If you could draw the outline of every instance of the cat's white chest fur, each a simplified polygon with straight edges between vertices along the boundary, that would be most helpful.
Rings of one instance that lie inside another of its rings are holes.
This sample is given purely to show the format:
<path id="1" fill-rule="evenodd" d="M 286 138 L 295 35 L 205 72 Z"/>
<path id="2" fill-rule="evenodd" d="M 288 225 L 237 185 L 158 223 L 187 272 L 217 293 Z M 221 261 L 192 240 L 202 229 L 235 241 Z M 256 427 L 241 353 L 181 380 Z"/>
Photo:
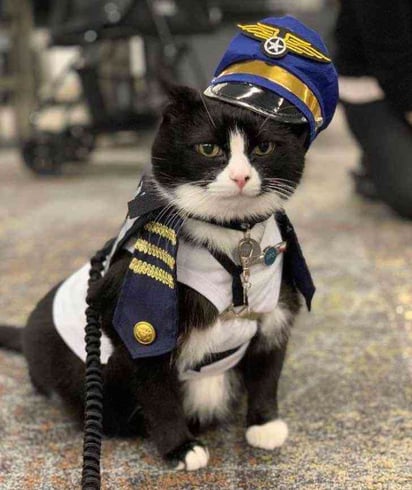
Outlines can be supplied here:
<path id="1" fill-rule="evenodd" d="M 223 322 L 219 317 L 215 324 L 207 329 L 201 330 L 197 329 L 192 331 L 189 337 L 185 342 L 180 353 L 177 364 L 180 378 L 182 380 L 192 379 L 220 374 L 225 371 L 236 365 L 242 357 L 250 341 L 257 332 L 257 321 L 248 319 L 234 318 Z M 192 368 L 200 363 L 211 354 L 218 354 L 227 352 L 228 351 L 236 351 L 218 361 L 206 365 L 200 369 L 195 370 Z"/>
<path id="2" fill-rule="evenodd" d="M 281 279 L 282 264 L 280 259 L 277 268 L 272 271 L 277 280 L 276 287 L 265 292 L 272 295 L 271 299 L 265 298 L 263 302 L 253 301 L 251 306 L 256 305 L 261 314 L 259 321 L 243 318 L 234 318 L 224 321 L 219 317 L 215 324 L 205 329 L 193 329 L 183 345 L 177 360 L 178 373 L 183 384 L 183 404 L 186 415 L 190 418 L 197 418 L 203 423 L 216 418 L 221 418 L 228 414 L 232 397 L 237 388 L 238 383 L 236 374 L 232 368 L 238 364 L 245 353 L 250 342 L 259 328 L 269 347 L 278 342 L 287 323 L 287 314 L 278 303 Z M 194 240 L 222 251 L 231 255 L 243 235 L 238 232 L 192 220 L 186 222 L 186 230 Z M 252 238 L 261 243 L 269 222 L 277 233 L 270 233 L 274 241 L 278 241 L 280 237 L 276 224 L 272 218 L 266 222 L 256 225 L 252 231 Z M 214 354 L 232 350 L 238 348 L 236 352 L 223 359 L 194 371 L 194 367 Z M 219 302 L 214 302 L 221 314 L 224 308 L 219 308 Z M 231 295 L 231 281 L 226 284 Z M 259 277 L 251 274 L 251 282 Z M 213 293 L 209 299 L 213 301 Z M 266 278 L 261 281 L 265 284 Z"/>
<path id="3" fill-rule="evenodd" d="M 187 417 L 197 419 L 202 423 L 206 423 L 211 420 L 224 418 L 228 413 L 231 398 L 237 389 L 237 378 L 231 368 L 235 366 L 244 354 L 252 337 L 256 334 L 258 326 L 256 321 L 243 319 L 236 319 L 236 321 L 222 321 L 218 319 L 214 325 L 204 330 L 193 330 L 183 346 L 177 361 L 179 377 L 183 384 L 183 406 Z M 239 357 L 233 360 L 233 366 L 227 363 L 231 356 L 223 360 L 223 366 L 218 362 L 202 368 L 199 373 L 190 368 L 208 357 L 209 353 L 223 352 L 237 347 L 240 342 Z"/>
<path id="4" fill-rule="evenodd" d="M 259 330 L 263 341 L 262 348 L 270 348 L 274 345 L 279 344 L 287 333 L 290 313 L 279 304 L 270 312 L 262 315 L 260 320 L 237 319 L 236 322 L 218 320 L 214 325 L 204 330 L 193 330 L 183 346 L 177 361 L 177 367 L 180 379 L 183 384 L 183 405 L 187 418 L 198 419 L 202 424 L 215 419 L 221 419 L 228 415 L 230 410 L 230 402 L 238 389 L 238 377 L 232 368 L 237 365 L 245 353 L 250 341 Z M 207 366 L 198 372 L 194 372 L 191 368 L 213 353 L 230 349 L 241 341 L 245 341 L 239 349 L 239 358 L 233 360 L 233 365 L 230 365 L 230 357 L 211 367 L 209 371 Z"/>

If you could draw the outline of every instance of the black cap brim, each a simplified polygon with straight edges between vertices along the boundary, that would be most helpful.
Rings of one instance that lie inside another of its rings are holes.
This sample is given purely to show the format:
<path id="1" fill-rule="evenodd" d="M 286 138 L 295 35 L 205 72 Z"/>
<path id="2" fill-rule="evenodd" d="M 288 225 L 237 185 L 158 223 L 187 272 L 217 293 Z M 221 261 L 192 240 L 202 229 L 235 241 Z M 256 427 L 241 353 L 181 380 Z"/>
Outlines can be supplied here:
<path id="1" fill-rule="evenodd" d="M 223 82 L 215 85 L 211 85 L 205 90 L 204 94 L 208 97 L 221 100 L 228 103 L 246 108 L 258 113 L 287 124 L 307 124 L 308 122 L 303 113 L 299 109 L 284 98 L 253 84 L 237 82 Z"/>

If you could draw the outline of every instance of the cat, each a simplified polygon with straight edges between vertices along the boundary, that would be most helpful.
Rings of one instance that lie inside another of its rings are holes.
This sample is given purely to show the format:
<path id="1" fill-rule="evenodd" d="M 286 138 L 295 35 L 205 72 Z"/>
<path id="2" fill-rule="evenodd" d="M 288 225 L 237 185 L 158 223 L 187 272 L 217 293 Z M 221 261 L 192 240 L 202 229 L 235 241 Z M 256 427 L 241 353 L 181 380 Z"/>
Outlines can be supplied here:
<path id="1" fill-rule="evenodd" d="M 288 436 L 287 424 L 278 415 L 277 387 L 284 360 L 290 330 L 301 305 L 299 294 L 284 272 L 281 277 L 279 298 L 271 311 L 259 314 L 254 318 L 236 318 L 238 327 L 248 339 L 246 350 L 238 363 L 221 373 L 197 378 L 181 376 L 209 359 L 216 350 L 214 345 L 225 332 L 226 319 L 206 297 L 185 284 L 179 282 L 179 344 L 173 353 L 133 360 L 111 324 L 123 279 L 131 261 L 131 252 L 125 248 L 118 253 L 107 272 L 93 287 L 90 294 L 101 313 L 102 329 L 110 340 L 113 351 L 104 369 L 104 433 L 111 435 L 149 435 L 162 457 L 177 469 L 196 470 L 207 465 L 210 453 L 199 438 L 200 429 L 227 420 L 245 391 L 247 400 L 246 439 L 251 446 L 271 450 L 282 445 Z M 185 87 L 173 87 L 152 147 L 151 182 L 162 198 L 181 212 L 184 218 L 180 234 L 185 243 L 206 253 L 209 249 L 230 255 L 243 237 L 243 232 L 218 224 L 233 221 L 261 220 L 250 231 L 252 238 L 260 243 L 275 212 L 280 211 L 299 183 L 303 172 L 308 135 L 307 124 L 284 124 L 246 109 L 206 98 L 196 90 Z M 53 305 L 58 285 L 37 304 L 24 329 L 0 327 L 0 345 L 22 351 L 27 361 L 31 380 L 37 391 L 48 396 L 56 392 L 80 422 L 84 409 L 84 363 L 66 344 L 59 335 L 53 322 Z"/>

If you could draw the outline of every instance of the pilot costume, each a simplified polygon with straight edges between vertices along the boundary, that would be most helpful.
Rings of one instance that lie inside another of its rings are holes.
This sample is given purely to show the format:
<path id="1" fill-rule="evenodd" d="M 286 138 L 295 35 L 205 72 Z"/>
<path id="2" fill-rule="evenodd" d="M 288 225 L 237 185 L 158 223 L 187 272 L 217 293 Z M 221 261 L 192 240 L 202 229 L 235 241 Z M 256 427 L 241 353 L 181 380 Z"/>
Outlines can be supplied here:
<path id="1" fill-rule="evenodd" d="M 275 216 L 263 216 L 264 231 L 261 243 L 257 244 L 259 259 L 249 266 L 250 287 L 245 294 L 245 263 L 240 249 L 227 257 L 205 247 L 195 246 L 179 235 L 183 219 L 158 194 L 148 178 L 143 177 L 133 200 L 129 202 L 129 212 L 106 260 L 106 271 L 118 252 L 125 248 L 133 254 L 125 276 L 112 323 L 133 358 L 158 356 L 176 349 L 178 334 L 178 303 L 179 283 L 190 286 L 208 299 L 220 312 L 212 354 L 207 362 L 178 373 L 182 380 L 219 373 L 237 365 L 258 328 L 257 317 L 274 309 L 278 301 L 282 276 L 303 295 L 309 310 L 315 288 L 292 225 L 284 212 L 277 212 Z M 217 68 L 211 84 L 204 92 L 205 96 L 248 109 L 288 124 L 306 124 L 309 128 L 307 147 L 331 120 L 337 104 L 337 77 L 326 48 L 319 35 L 291 16 L 268 18 L 254 24 L 238 26 L 240 31 L 230 44 Z M 83 362 L 86 357 L 84 338 L 86 299 L 89 263 L 62 283 L 56 294 L 53 307 L 53 318 L 57 330 L 65 342 Z M 216 225 L 243 231 L 243 246 L 252 244 L 247 231 L 257 222 L 212 223 Z M 112 352 L 111 341 L 103 334 L 101 348 L 101 362 L 106 363 Z"/>

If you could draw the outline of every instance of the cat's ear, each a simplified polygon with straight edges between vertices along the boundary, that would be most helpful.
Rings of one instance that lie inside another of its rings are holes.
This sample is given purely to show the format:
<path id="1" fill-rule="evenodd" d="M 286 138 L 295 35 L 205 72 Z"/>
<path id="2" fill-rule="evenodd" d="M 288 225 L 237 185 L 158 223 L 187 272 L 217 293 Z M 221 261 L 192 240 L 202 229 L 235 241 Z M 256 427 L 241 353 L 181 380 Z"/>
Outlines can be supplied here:
<path id="1" fill-rule="evenodd" d="M 163 119 L 178 117 L 184 113 L 188 112 L 188 109 L 193 108 L 201 102 L 201 97 L 199 91 L 189 87 L 180 85 L 174 84 L 169 81 L 162 80 L 161 86 L 167 97 L 167 101 L 163 113 Z"/>
<path id="2" fill-rule="evenodd" d="M 170 103 L 184 104 L 197 103 L 201 101 L 199 91 L 190 87 L 181 85 L 174 84 L 170 82 L 163 82 L 162 87 L 167 96 Z"/>

